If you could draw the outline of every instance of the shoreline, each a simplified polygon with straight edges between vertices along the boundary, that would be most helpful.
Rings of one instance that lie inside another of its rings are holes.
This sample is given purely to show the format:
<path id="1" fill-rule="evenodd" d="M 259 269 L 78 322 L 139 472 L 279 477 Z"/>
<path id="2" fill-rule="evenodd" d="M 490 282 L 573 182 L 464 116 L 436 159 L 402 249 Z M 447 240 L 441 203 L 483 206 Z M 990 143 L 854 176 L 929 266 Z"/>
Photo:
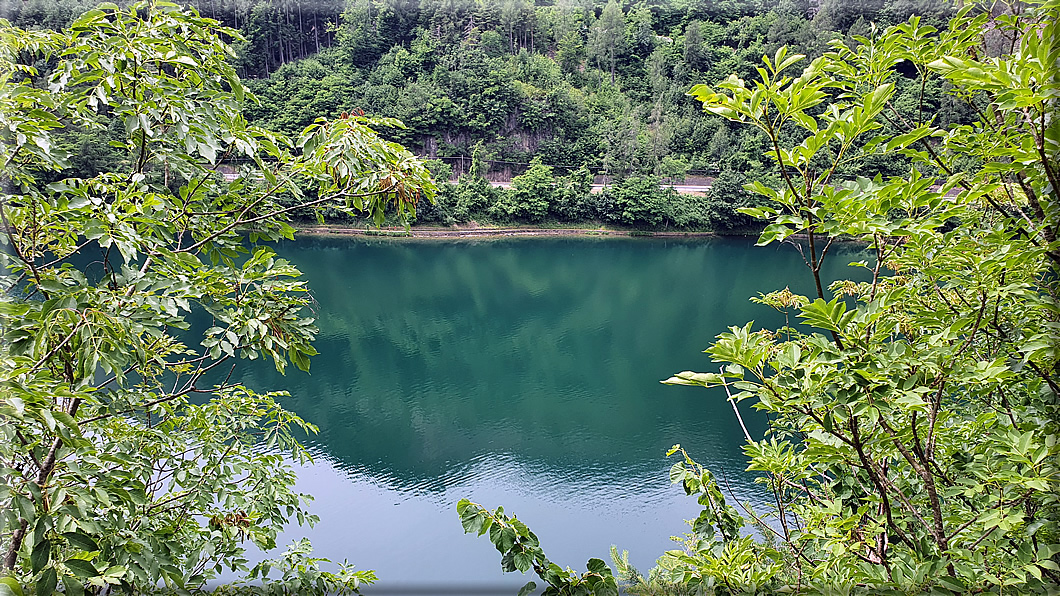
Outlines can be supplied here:
<path id="1" fill-rule="evenodd" d="M 357 228 L 345 226 L 321 225 L 295 226 L 298 234 L 317 236 L 362 236 L 366 237 L 438 239 L 492 238 L 513 237 L 597 237 L 706 238 L 726 236 L 747 236 L 751 234 L 720 234 L 716 232 L 629 230 L 618 230 L 603 228 L 557 228 L 535 227 L 412 227 L 408 231 L 397 227 L 379 228 Z"/>

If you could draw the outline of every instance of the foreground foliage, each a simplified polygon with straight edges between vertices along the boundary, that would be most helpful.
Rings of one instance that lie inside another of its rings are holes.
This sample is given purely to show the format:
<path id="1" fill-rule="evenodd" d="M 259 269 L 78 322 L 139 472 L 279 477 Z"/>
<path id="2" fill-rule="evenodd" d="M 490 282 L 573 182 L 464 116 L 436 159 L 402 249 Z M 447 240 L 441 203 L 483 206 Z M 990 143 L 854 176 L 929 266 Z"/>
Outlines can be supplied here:
<path id="1" fill-rule="evenodd" d="M 603 560 L 594 557 L 588 560 L 586 573 L 580 574 L 570 568 L 563 568 L 548 560 L 535 534 L 522 522 L 515 517 L 506 516 L 502 507 L 490 511 L 466 499 L 461 499 L 456 507 L 465 533 L 474 533 L 480 536 L 486 535 L 502 555 L 501 562 L 502 569 L 506 572 L 518 571 L 524 573 L 532 569 L 545 583 L 544 596 L 559 596 L 579 594 L 597 594 L 603 596 L 617 596 L 619 592 L 616 578 Z M 538 588 L 536 582 L 530 581 L 519 592 L 519 596 L 532 593 Z"/>
<path id="2" fill-rule="evenodd" d="M 1060 450 L 1055 437 L 1060 429 L 1060 247 L 1056 236 L 1060 218 L 1060 2 L 1052 0 L 992 13 L 966 9 L 943 31 L 916 20 L 861 38 L 854 48 L 839 44 L 796 76 L 792 68 L 804 58 L 781 50 L 766 60 L 753 84 L 733 76 L 714 89 L 699 85 L 691 91 L 710 113 L 759 129 L 768 138 L 781 183 L 775 188 L 756 182 L 747 188 L 771 200 L 772 207 L 744 210 L 769 222 L 758 243 L 789 242 L 801 252 L 816 286 L 816 296 L 799 296 L 783 289 L 755 300 L 798 317 L 800 325 L 758 330 L 752 323 L 731 327 L 706 351 L 722 368 L 712 373 L 681 372 L 666 383 L 722 388 L 737 417 L 748 403 L 770 415 L 766 438 L 745 437 L 749 467 L 773 496 L 769 511 L 726 499 L 725 485 L 683 451 L 670 476 L 705 507 L 680 549 L 667 552 L 646 579 L 616 558 L 620 574 L 643 593 L 995 592 L 1050 593 L 1060 586 Z M 941 79 L 981 115 L 976 125 L 942 129 L 924 107 L 912 121 L 894 111 L 896 64 L 911 63 L 925 86 Z M 865 281 L 840 280 L 829 285 L 818 274 L 835 240 L 850 238 L 866 243 L 872 257 L 857 264 Z M 898 152 L 914 160 L 915 167 L 901 177 L 842 180 L 844 165 Z M 885 118 L 905 130 L 899 136 L 877 135 Z M 920 172 L 944 171 L 939 181 Z"/>
<path id="3" fill-rule="evenodd" d="M 4 573 L 0 593 L 78 594 L 110 591 L 195 590 L 225 569 L 255 581 L 278 569 L 282 577 L 246 588 L 280 593 L 354 591 L 375 576 L 343 563 L 337 572 L 323 570 L 303 540 L 277 559 L 248 568 L 244 542 L 272 550 L 279 529 L 290 520 L 313 523 L 302 508 L 308 496 L 295 493 L 290 462 L 308 458 L 295 436 L 314 427 L 279 406 L 280 393 L 259 393 L 231 378 L 237 358 L 270 358 L 281 372 L 288 362 L 308 370 L 315 328 L 305 309 L 311 303 L 297 270 L 257 241 L 293 237 L 284 217 L 294 204 L 383 217 L 385 210 L 406 215 L 434 191 L 425 167 L 400 146 L 381 140 L 362 116 L 312 123 L 295 141 L 248 124 L 241 111 L 251 97 L 226 61 L 235 32 L 161 0 L 121 9 L 109 4 L 87 13 L 63 31 L 23 31 L 4 25 L 0 34 L 0 238 L 5 275 L 0 280 L 0 321 L 4 334 L 0 356 L 0 530 Z M 124 165 L 90 178 L 67 178 L 68 153 L 52 141 L 64 129 L 97 131 L 110 127 Z M 191 313 L 211 324 L 192 331 Z"/>

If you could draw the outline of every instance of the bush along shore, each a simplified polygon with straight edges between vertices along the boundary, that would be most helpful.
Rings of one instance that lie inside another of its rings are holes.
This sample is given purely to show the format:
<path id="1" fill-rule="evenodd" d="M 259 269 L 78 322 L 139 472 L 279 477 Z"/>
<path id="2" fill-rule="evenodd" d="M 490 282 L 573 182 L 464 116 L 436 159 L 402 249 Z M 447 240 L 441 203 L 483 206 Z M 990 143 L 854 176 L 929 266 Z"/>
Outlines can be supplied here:
<path id="1" fill-rule="evenodd" d="M 639 236 L 664 237 L 759 236 L 765 225 L 743 212 L 769 206 L 770 200 L 750 192 L 736 179 L 723 176 L 701 186 L 685 186 L 653 176 L 633 176 L 605 186 L 595 184 L 587 169 L 568 176 L 554 176 L 550 167 L 537 164 L 527 174 L 501 186 L 477 175 L 462 175 L 456 182 L 440 183 L 434 202 L 420 201 L 409 227 L 388 212 L 379 227 L 369 218 L 326 208 L 294 210 L 295 225 L 302 233 L 315 234 L 440 238 L 507 236 Z M 444 180 L 447 171 L 444 167 L 432 173 L 437 180 Z M 427 162 L 427 166 L 437 166 L 438 162 Z"/>
<path id="2" fill-rule="evenodd" d="M 514 177 L 509 185 L 498 186 L 479 175 L 463 175 L 455 182 L 439 184 L 434 202 L 419 201 L 410 234 L 417 236 L 520 235 L 562 235 L 637 234 L 676 235 L 743 234 L 759 233 L 761 225 L 737 210 L 761 205 L 737 182 L 718 177 L 712 184 L 689 191 L 675 187 L 655 176 L 631 176 L 603 187 L 596 185 L 589 170 L 583 168 L 567 176 L 556 176 L 549 167 L 536 162 L 525 175 Z M 293 215 L 306 223 L 297 227 L 308 232 L 359 233 L 370 235 L 389 235 L 406 231 L 400 221 L 388 216 L 378 230 L 368 220 L 332 209 L 297 209 Z M 447 172 L 444 167 L 431 171 L 436 180 L 445 180 Z M 428 162 L 428 167 L 440 164 Z"/>

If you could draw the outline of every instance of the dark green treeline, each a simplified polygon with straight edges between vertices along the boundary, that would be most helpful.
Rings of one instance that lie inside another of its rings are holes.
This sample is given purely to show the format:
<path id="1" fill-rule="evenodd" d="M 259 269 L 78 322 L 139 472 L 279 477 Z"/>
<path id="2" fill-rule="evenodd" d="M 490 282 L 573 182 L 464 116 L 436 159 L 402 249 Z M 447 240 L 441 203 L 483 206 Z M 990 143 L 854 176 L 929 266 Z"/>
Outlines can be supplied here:
<path id="1" fill-rule="evenodd" d="M 756 201 L 741 188 L 749 180 L 777 182 L 765 135 L 749 127 L 736 127 L 704 112 L 686 93 L 694 83 L 714 84 L 733 74 L 752 81 L 762 57 L 784 45 L 811 58 L 828 51 L 832 39 L 850 43 L 855 37 L 918 15 L 926 22 L 943 28 L 954 7 L 939 0 L 677 0 L 669 1 L 533 0 L 193 0 L 199 11 L 241 31 L 235 63 L 261 101 L 247 115 L 260 124 L 294 134 L 317 118 L 358 111 L 401 119 L 408 127 L 382 132 L 428 159 L 438 180 L 461 180 L 460 185 L 442 185 L 437 204 L 420 206 L 419 223 L 553 223 L 593 221 L 639 228 L 740 229 L 753 223 L 735 210 Z M 893 117 L 915 121 L 927 114 L 943 125 L 971 120 L 973 111 L 914 70 L 902 74 Z M 58 27 L 95 2 L 91 0 L 0 0 L 0 14 L 19 24 Z M 911 165 L 900 155 L 852 161 L 839 176 L 903 175 Z M 80 138 L 78 166 L 91 175 L 100 163 L 122 158 L 91 138 Z M 714 185 L 703 195 L 683 196 L 659 187 L 660 181 Z M 590 193 L 593 181 L 611 183 L 606 192 Z M 508 190 L 492 188 L 486 180 L 512 182 Z M 885 127 L 882 136 L 899 134 Z"/>

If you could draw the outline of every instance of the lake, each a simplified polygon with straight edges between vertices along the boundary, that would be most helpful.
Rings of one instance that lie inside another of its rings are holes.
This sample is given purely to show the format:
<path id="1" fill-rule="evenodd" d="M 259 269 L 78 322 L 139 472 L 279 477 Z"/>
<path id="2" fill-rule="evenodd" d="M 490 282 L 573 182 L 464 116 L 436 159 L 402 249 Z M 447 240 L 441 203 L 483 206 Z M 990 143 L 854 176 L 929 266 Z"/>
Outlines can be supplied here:
<path id="1" fill-rule="evenodd" d="M 316 528 L 289 528 L 280 545 L 303 535 L 311 538 L 317 555 L 375 570 L 381 582 L 365 593 L 511 593 L 535 577 L 501 573 L 498 553 L 485 537 L 464 536 L 454 505 L 461 497 L 517 515 L 537 534 L 551 561 L 583 571 L 588 557 L 608 558 L 610 545 L 630 551 L 630 560 L 645 574 L 700 510 L 694 499 L 669 483 L 666 450 L 677 442 L 715 473 L 740 501 L 764 504 L 766 496 L 745 468 L 741 432 L 722 391 L 660 385 L 659 381 L 681 370 L 716 370 L 703 349 L 730 324 L 781 325 L 784 316 L 747 298 L 787 286 L 808 296 L 814 287 L 802 260 L 792 246 L 756 248 L 748 238 L 689 240 L 609 238 L 539 238 L 466 242 L 306 237 L 276 248 L 304 272 L 315 299 L 320 332 L 309 375 L 292 368 L 282 377 L 271 366 L 245 362 L 241 379 L 253 389 L 288 389 L 285 405 L 321 429 L 307 441 L 316 463 L 300 470 L 299 489 L 317 497 L 310 510 L 321 517 Z M 840 255 L 831 260 L 826 279 L 850 274 L 845 265 L 857 255 Z M 740 408 L 753 434 L 761 435 L 766 421 L 743 403 Z"/>

